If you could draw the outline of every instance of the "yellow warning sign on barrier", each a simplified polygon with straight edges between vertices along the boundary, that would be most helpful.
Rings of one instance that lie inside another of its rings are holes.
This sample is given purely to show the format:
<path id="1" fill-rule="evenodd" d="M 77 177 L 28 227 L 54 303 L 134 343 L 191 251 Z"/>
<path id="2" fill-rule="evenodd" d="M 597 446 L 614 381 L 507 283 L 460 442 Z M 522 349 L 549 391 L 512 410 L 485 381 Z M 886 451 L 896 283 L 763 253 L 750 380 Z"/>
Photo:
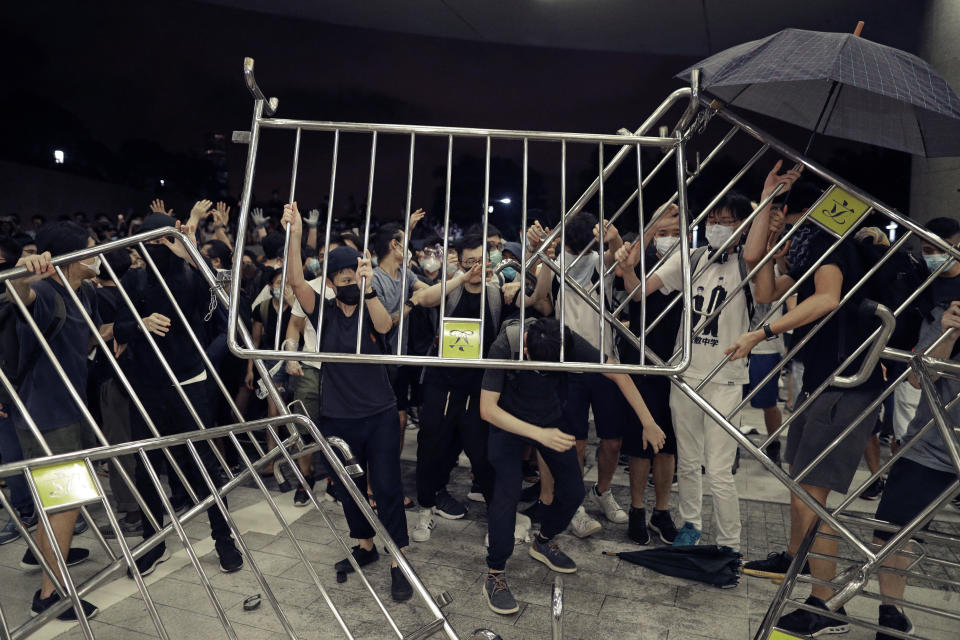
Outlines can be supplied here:
<path id="1" fill-rule="evenodd" d="M 767 640 L 802 640 L 802 638 L 788 634 L 776 629 L 774 629 L 769 636 Z"/>
<path id="2" fill-rule="evenodd" d="M 822 197 L 811 207 L 811 218 L 820 226 L 832 234 L 839 238 L 858 221 L 871 210 L 871 206 L 840 188 L 834 185 L 824 193 Z"/>
<path id="3" fill-rule="evenodd" d="M 481 325 L 480 320 L 464 319 L 445 319 L 443 325 L 442 349 L 441 356 L 445 358 L 476 359 L 481 358 Z"/>
<path id="4" fill-rule="evenodd" d="M 100 499 L 96 486 L 86 466 L 83 461 L 72 461 L 48 466 L 35 468 L 30 471 L 38 490 L 43 507 L 46 511 L 67 509 Z"/>

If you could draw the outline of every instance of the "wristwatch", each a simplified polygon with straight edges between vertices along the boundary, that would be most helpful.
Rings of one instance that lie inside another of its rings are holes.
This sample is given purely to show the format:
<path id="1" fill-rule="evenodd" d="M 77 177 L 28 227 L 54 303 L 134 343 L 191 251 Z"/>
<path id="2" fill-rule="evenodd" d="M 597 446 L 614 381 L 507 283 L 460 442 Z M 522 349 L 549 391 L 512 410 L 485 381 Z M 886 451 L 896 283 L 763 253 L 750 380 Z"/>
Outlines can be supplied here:
<path id="1" fill-rule="evenodd" d="M 771 328 L 769 323 L 764 323 L 761 328 L 763 330 L 766 340 L 773 340 L 777 338 L 777 334 L 774 333 Z"/>
<path id="2" fill-rule="evenodd" d="M 369 300 L 377 297 L 377 293 L 376 290 L 372 290 L 371 292 L 364 295 L 364 299 Z"/>

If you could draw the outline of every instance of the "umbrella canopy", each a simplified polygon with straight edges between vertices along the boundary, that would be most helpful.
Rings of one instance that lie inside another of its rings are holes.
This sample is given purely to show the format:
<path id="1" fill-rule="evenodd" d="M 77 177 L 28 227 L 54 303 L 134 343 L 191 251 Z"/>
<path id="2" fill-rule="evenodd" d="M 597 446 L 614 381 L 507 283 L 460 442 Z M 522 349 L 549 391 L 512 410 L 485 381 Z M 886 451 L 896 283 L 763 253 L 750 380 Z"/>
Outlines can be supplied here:
<path id="1" fill-rule="evenodd" d="M 946 81 L 925 62 L 914 55 L 849 34 L 787 29 L 762 39 L 735 46 L 699 62 L 678 75 L 682 79 L 689 79 L 692 69 L 701 69 L 701 87 L 731 106 L 748 109 L 792 123 L 817 132 L 929 157 L 960 155 L 960 99 Z"/>
<path id="2" fill-rule="evenodd" d="M 728 547 L 719 547 L 715 545 L 700 545 L 698 546 L 667 546 L 637 551 L 621 552 L 614 554 L 605 552 L 605 555 L 615 555 L 621 559 L 653 570 L 666 575 L 702 582 L 723 588 L 735 587 L 739 583 L 742 555 Z"/>

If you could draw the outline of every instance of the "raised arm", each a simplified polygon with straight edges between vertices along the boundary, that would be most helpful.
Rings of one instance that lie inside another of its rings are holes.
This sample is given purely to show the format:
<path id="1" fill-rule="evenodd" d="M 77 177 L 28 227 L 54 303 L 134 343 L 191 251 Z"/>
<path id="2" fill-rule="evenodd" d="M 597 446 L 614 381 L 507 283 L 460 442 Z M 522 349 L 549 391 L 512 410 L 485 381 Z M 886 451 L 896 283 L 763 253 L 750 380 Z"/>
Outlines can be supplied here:
<path id="1" fill-rule="evenodd" d="M 417 281 L 425 286 L 421 287 L 414 286 L 414 292 L 411 298 L 411 302 L 416 305 L 427 308 L 432 308 L 440 305 L 442 290 L 440 282 L 428 286 L 421 282 Z M 481 272 L 481 265 L 477 264 L 472 267 L 470 271 L 460 273 L 448 280 L 446 285 L 448 294 L 454 289 L 463 285 L 469 277 L 475 276 Z"/>
<path id="2" fill-rule="evenodd" d="M 284 211 L 281 223 L 284 227 L 289 223 L 291 231 L 287 267 L 287 282 L 291 287 L 306 316 L 312 314 L 316 305 L 316 292 L 305 280 L 303 272 L 303 263 L 301 255 L 302 229 L 302 220 L 296 202 L 284 206 Z"/>

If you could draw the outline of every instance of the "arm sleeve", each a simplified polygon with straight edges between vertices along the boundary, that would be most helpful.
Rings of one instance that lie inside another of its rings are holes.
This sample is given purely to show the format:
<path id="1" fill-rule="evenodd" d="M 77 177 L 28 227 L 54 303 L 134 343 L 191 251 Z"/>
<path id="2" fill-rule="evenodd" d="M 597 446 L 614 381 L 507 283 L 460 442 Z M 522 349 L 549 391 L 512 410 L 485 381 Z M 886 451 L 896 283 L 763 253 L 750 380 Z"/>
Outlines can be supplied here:
<path id="1" fill-rule="evenodd" d="M 576 362 L 591 363 L 600 363 L 600 351 L 592 345 L 585 339 L 575 332 L 572 332 L 573 342 L 571 346 L 571 360 Z"/>
<path id="2" fill-rule="evenodd" d="M 481 386 L 482 389 L 499 393 L 503 392 L 505 381 L 505 371 L 502 369 L 487 369 L 484 374 Z M 509 340 L 505 332 L 502 332 L 491 346 L 488 353 L 488 358 L 493 359 L 511 359 L 512 355 L 510 352 Z"/>
<path id="3" fill-rule="evenodd" d="M 682 290 L 682 283 L 681 256 L 678 250 L 666 260 L 662 267 L 661 267 L 653 273 L 659 276 L 667 292 Z"/>
<path id="4" fill-rule="evenodd" d="M 132 312 L 127 304 L 123 303 L 118 306 L 117 314 L 114 326 L 114 336 L 117 343 L 122 344 L 132 343 L 139 334 L 139 328 Z M 139 292 L 139 287 L 136 279 L 137 275 L 136 270 L 131 270 L 120 279 L 123 287 L 129 294 L 132 300 L 136 303 Z"/>

